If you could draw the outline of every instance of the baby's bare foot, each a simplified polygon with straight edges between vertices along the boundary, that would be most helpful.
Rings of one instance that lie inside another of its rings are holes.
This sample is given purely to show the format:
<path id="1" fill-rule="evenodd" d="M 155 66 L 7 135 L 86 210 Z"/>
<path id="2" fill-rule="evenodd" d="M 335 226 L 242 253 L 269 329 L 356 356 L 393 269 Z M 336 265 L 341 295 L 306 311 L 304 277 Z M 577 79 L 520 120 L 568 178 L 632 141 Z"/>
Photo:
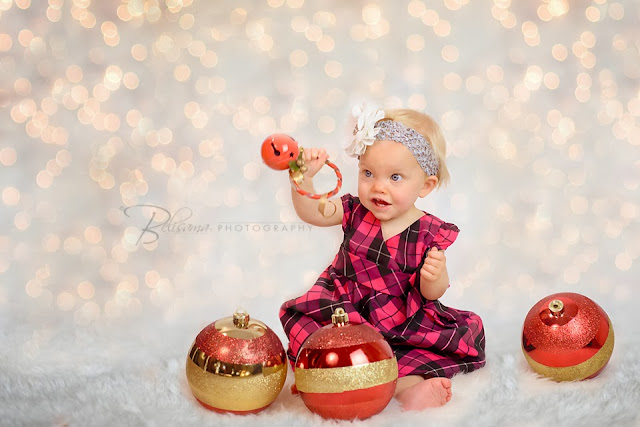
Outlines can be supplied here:
<path id="1" fill-rule="evenodd" d="M 451 386 L 451 381 L 447 378 L 442 378 L 438 377 L 424 380 L 398 393 L 396 397 L 405 410 L 422 410 L 427 408 L 438 407 L 443 405 L 450 401 L 452 395 Z"/>

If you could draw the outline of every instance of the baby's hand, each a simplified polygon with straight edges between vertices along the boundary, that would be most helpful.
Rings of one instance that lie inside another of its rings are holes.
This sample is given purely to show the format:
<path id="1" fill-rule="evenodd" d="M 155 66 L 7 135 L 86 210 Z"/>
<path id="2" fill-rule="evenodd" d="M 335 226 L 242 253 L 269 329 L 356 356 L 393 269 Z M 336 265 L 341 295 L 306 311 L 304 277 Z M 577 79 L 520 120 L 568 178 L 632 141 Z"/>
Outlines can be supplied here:
<path id="1" fill-rule="evenodd" d="M 432 247 L 428 252 L 421 270 L 421 280 L 432 282 L 438 280 L 442 274 L 446 267 L 446 259 L 444 251 L 439 251 L 436 247 Z"/>
<path id="2" fill-rule="evenodd" d="M 308 170 L 303 175 L 310 178 L 314 176 L 322 167 L 325 163 L 329 156 L 324 148 L 305 148 L 303 154 L 304 163 Z"/>

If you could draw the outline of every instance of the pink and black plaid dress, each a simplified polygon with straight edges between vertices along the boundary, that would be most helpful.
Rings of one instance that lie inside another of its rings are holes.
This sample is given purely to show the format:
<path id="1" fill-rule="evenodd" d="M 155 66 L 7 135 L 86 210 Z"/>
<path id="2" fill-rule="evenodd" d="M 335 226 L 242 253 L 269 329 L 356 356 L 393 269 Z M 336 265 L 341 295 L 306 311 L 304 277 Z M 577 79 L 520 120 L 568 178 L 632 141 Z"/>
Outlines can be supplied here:
<path id="1" fill-rule="evenodd" d="M 347 194 L 342 197 L 344 212 L 342 226 L 345 236 L 339 251 L 332 263 L 307 293 L 283 304 L 280 310 L 280 319 L 289 338 L 288 356 L 293 366 L 300 348 L 309 335 L 321 327 L 330 323 L 332 313 L 340 306 L 348 313 L 350 322 L 354 324 L 366 324 L 378 330 L 391 345 L 397 358 L 400 376 L 419 375 L 426 377 L 451 377 L 458 373 L 470 372 L 485 365 L 484 347 L 485 341 L 482 320 L 474 313 L 446 307 L 438 301 L 426 300 L 420 293 L 420 272 L 427 250 L 433 246 L 443 251 L 454 242 L 460 230 L 454 225 L 445 222 L 427 213 L 399 234 L 384 241 L 379 221 L 360 202 L 358 198 Z"/>

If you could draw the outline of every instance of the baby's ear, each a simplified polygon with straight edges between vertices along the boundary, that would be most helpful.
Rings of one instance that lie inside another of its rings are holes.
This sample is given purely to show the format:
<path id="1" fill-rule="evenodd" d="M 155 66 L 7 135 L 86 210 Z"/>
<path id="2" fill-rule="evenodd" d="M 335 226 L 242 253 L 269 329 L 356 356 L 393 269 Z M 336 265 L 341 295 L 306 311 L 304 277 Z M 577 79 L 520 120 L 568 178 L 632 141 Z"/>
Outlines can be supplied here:
<path id="1" fill-rule="evenodd" d="M 437 187 L 438 180 L 437 176 L 433 175 L 429 176 L 426 176 L 424 184 L 421 190 L 419 195 L 421 198 L 426 196 L 435 189 L 436 185 Z"/>

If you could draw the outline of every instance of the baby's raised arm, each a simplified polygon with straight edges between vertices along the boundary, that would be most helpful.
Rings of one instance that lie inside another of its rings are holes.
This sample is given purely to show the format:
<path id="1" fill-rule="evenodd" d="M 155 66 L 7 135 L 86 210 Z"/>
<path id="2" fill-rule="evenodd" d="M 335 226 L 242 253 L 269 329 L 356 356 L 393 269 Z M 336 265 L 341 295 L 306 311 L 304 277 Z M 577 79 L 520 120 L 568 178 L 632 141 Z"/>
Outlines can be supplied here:
<path id="1" fill-rule="evenodd" d="M 300 219 L 310 224 L 317 226 L 329 226 L 341 224 L 343 215 L 343 207 L 340 199 L 336 197 L 328 200 L 318 200 L 299 194 L 293 186 L 291 190 L 293 204 L 296 212 Z M 303 180 L 299 185 L 302 189 L 311 193 L 316 193 L 313 184 L 313 177 L 321 168 L 329 157 L 324 148 L 310 148 L 303 151 L 304 164 L 307 168 Z"/>

